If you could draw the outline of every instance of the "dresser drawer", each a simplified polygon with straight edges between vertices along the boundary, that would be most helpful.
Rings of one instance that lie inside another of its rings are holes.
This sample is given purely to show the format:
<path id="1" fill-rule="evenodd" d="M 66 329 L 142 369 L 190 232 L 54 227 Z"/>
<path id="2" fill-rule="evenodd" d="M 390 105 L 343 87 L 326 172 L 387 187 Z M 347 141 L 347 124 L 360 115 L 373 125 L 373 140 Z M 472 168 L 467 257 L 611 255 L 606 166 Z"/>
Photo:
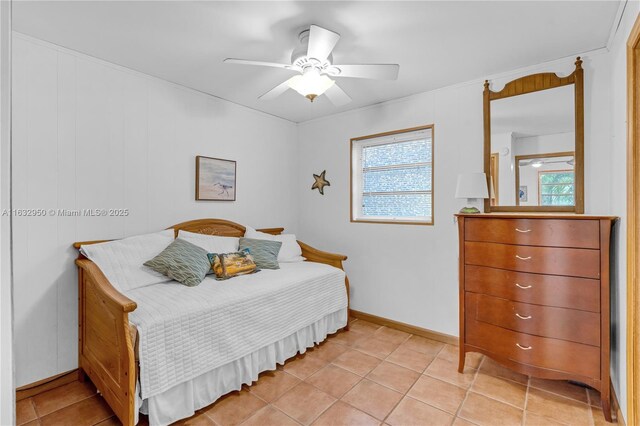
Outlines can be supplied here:
<path id="1" fill-rule="evenodd" d="M 599 230 L 599 222 L 595 220 L 534 219 L 466 218 L 465 223 L 465 240 L 469 241 L 490 242 L 510 244 L 557 247 L 600 249 Z"/>
<path id="2" fill-rule="evenodd" d="M 464 289 L 471 292 L 489 295 L 520 302 L 549 306 L 561 307 L 596 312 L 600 312 L 600 288 L 601 284 L 599 280 L 562 276 L 525 273 L 472 265 L 465 265 L 465 272 Z"/>
<path id="3" fill-rule="evenodd" d="M 477 321 L 470 314 L 465 321 L 465 343 L 488 351 L 500 358 L 506 358 L 515 362 L 546 369 L 559 371 L 596 379 L 600 379 L 600 347 L 592 346 L 563 340 L 537 336 L 518 332 L 486 323 Z"/>
<path id="4" fill-rule="evenodd" d="M 517 271 L 556 275 L 562 275 L 600 279 L 600 250 L 527 246 L 480 242 L 470 242 L 465 243 L 465 264 L 484 266 Z"/>
<path id="5" fill-rule="evenodd" d="M 559 339 L 596 346 L 600 346 L 600 313 L 522 303 L 486 295 L 467 293 L 466 300 L 467 306 L 466 308 L 476 312 L 476 320 L 515 331 L 539 336 Z"/>

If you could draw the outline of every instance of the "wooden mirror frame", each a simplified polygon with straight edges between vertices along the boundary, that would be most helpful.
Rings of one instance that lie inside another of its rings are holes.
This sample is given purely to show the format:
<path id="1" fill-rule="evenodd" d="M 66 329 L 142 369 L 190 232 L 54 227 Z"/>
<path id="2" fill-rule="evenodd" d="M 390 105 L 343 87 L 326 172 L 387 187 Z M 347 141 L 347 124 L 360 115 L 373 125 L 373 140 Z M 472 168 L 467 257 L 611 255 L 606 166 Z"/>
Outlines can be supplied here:
<path id="1" fill-rule="evenodd" d="M 492 206 L 489 198 L 484 200 L 484 209 L 485 213 L 496 212 L 571 212 L 579 214 L 584 213 L 584 90 L 582 60 L 578 57 L 575 63 L 575 71 L 566 77 L 560 77 L 554 73 L 542 73 L 525 76 L 508 82 L 501 91 L 495 92 L 489 88 L 489 81 L 485 79 L 483 96 L 484 116 L 484 169 L 487 179 L 487 185 L 490 185 L 491 151 L 491 121 L 490 102 L 496 100 L 574 84 L 575 114 L 575 163 L 574 167 L 575 179 L 575 206 Z"/>

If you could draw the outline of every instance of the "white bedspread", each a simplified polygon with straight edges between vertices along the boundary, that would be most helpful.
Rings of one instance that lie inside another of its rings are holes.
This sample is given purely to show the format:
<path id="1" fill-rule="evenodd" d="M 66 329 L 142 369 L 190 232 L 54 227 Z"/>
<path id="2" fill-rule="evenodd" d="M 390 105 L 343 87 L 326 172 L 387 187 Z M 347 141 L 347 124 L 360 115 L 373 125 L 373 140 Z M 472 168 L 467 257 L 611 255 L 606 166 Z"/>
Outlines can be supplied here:
<path id="1" fill-rule="evenodd" d="M 344 283 L 345 275 L 343 271 L 327 265 L 309 262 L 282 264 L 280 270 L 264 270 L 255 274 L 218 281 L 209 276 L 198 287 L 189 287 L 173 282 L 163 283 L 136 289 L 125 293 L 139 305 L 129 318 L 139 331 L 139 347 L 141 398 L 146 399 L 277 341 L 347 306 L 347 297 Z"/>

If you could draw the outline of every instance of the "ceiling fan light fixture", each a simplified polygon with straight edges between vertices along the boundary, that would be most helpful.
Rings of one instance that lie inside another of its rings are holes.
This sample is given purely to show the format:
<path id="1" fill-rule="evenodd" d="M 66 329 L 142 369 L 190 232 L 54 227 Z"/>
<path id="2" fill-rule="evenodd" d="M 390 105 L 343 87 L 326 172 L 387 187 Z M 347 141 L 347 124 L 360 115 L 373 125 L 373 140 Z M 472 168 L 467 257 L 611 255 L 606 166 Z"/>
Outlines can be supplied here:
<path id="1" fill-rule="evenodd" d="M 313 102 L 316 97 L 321 95 L 332 86 L 335 82 L 325 75 L 321 75 L 317 69 L 313 68 L 309 68 L 301 75 L 295 76 L 288 81 L 288 86 Z"/>

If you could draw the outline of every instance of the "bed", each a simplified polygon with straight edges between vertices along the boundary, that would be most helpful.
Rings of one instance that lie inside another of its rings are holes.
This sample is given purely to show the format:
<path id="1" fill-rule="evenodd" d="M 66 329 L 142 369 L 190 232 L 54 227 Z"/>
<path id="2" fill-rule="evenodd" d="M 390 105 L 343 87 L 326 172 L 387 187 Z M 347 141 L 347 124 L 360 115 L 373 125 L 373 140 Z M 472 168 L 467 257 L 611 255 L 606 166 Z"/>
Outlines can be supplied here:
<path id="1" fill-rule="evenodd" d="M 222 282 L 207 277 L 198 287 L 188 287 L 175 283 L 156 284 L 121 293 L 109 281 L 95 263 L 80 254 L 77 260 L 79 285 L 79 368 L 81 381 L 88 375 L 124 425 L 136 425 L 139 411 L 149 415 L 150 425 L 163 425 L 192 415 L 195 411 L 212 403 L 221 396 L 256 380 L 260 372 L 275 369 L 276 365 L 324 340 L 326 336 L 348 326 L 348 280 L 341 266 L 346 256 L 323 252 L 298 241 L 306 261 L 281 265 L 281 269 L 238 277 Z M 180 230 L 212 235 L 240 237 L 245 234 L 243 225 L 219 219 L 202 219 L 171 226 L 176 236 Z M 282 227 L 259 230 L 274 235 L 281 234 Z M 102 241 L 91 241 L 73 244 L 77 248 Z"/>

